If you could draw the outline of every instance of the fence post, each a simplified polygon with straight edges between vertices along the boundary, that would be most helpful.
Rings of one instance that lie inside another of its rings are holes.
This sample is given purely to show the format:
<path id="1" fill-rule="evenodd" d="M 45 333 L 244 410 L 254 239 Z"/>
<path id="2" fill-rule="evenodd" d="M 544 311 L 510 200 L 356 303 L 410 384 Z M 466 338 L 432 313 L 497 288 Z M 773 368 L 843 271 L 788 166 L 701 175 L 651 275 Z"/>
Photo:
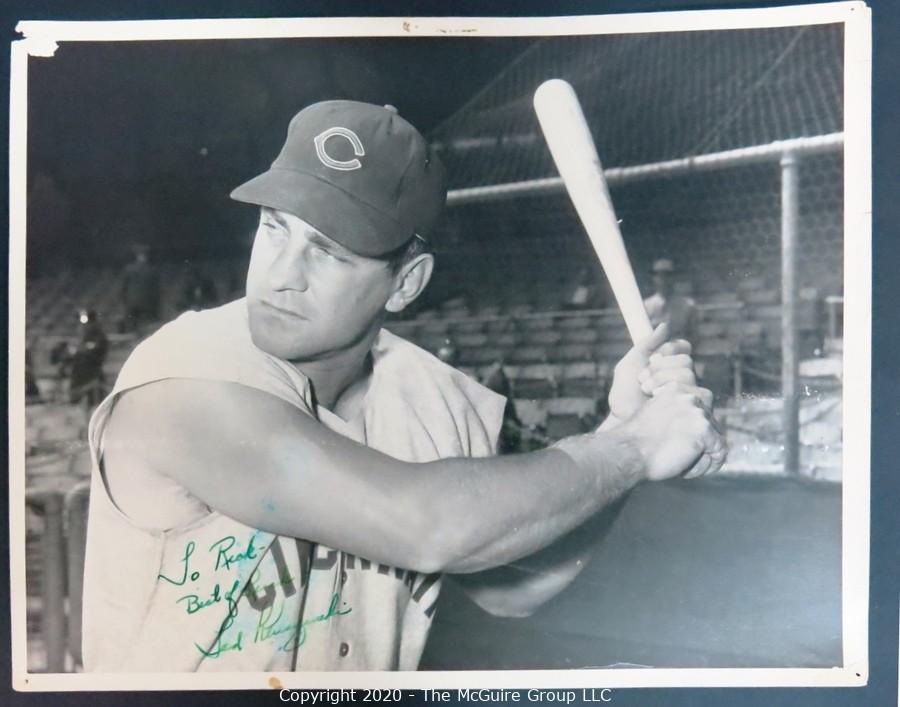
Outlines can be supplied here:
<path id="1" fill-rule="evenodd" d="M 784 470 L 790 474 L 797 474 L 799 470 L 799 397 L 798 380 L 799 370 L 796 322 L 796 255 L 798 224 L 799 179 L 797 156 L 787 150 L 781 157 L 781 244 L 782 266 L 782 379 L 784 450 Z"/>
<path id="2" fill-rule="evenodd" d="M 82 631 L 82 614 L 83 580 L 90 482 L 84 481 L 71 489 L 65 497 L 65 515 L 67 531 L 67 559 L 69 608 L 67 637 L 68 641 L 68 650 L 78 665 L 83 662 L 81 649 Z"/>
<path id="3" fill-rule="evenodd" d="M 44 528 L 42 539 L 43 569 L 42 596 L 43 601 L 42 622 L 43 633 L 47 655 L 47 671 L 54 673 L 63 672 L 65 667 L 66 631 L 65 602 L 65 562 L 63 520 L 63 502 L 60 492 L 50 492 L 43 496 Z"/>

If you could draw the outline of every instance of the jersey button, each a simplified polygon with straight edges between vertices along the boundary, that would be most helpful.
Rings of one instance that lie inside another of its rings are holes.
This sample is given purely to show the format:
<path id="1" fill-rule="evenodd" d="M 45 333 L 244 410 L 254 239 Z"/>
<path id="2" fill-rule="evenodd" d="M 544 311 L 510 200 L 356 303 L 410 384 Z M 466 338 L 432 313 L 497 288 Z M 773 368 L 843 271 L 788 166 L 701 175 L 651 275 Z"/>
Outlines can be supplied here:
<path id="1" fill-rule="evenodd" d="M 348 579 L 348 575 L 346 571 L 341 571 L 340 581 L 342 585 L 346 583 Z"/>
<path id="2" fill-rule="evenodd" d="M 346 642 L 341 642 L 339 650 L 339 654 L 341 657 L 345 657 L 349 654 L 350 650 L 350 645 Z"/>

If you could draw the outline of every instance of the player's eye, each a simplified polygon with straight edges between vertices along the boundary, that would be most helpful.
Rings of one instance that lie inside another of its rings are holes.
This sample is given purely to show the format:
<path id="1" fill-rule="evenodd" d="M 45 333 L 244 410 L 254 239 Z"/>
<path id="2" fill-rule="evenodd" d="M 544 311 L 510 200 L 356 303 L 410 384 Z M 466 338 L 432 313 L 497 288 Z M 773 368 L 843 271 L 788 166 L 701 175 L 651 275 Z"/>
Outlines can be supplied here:
<path id="1" fill-rule="evenodd" d="M 285 236 L 285 229 L 279 224 L 271 220 L 266 219 L 262 221 L 262 226 L 270 237 L 275 238 L 280 238 Z"/>
<path id="2" fill-rule="evenodd" d="M 345 260 L 332 251 L 327 248 L 320 245 L 314 245 L 312 249 L 317 256 L 321 257 L 338 262 L 346 262 Z"/>

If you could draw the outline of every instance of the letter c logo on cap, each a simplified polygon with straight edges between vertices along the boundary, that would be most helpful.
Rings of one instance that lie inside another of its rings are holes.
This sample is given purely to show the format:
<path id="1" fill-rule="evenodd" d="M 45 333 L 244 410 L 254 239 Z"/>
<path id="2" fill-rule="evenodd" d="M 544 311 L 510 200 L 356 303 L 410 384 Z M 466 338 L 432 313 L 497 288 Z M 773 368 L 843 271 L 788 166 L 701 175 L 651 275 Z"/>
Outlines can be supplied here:
<path id="1" fill-rule="evenodd" d="M 349 141 L 353 149 L 354 154 L 358 157 L 364 156 L 365 152 L 359 137 L 351 130 L 341 127 L 332 127 L 317 135 L 314 140 L 317 157 L 326 166 L 333 169 L 344 171 L 350 171 L 359 169 L 363 166 L 359 159 L 345 160 L 337 160 L 328 155 L 325 149 L 326 141 L 333 137 L 342 137 Z"/>

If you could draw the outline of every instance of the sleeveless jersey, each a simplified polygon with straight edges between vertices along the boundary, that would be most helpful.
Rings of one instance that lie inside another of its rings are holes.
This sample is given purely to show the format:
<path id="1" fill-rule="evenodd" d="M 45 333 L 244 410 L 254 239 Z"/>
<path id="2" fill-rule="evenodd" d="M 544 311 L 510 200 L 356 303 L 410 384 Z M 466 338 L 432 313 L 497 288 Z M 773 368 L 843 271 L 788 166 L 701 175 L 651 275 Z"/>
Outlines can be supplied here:
<path id="1" fill-rule="evenodd" d="M 109 397 L 99 406 L 90 423 L 89 436 L 93 465 L 83 599 L 83 656 L 87 671 L 161 671 L 415 670 L 424 647 L 440 587 L 440 577 L 377 564 L 332 548 L 253 529 L 208 508 L 167 477 L 147 481 L 174 505 L 199 508 L 198 520 L 162 531 L 143 527 L 116 506 L 103 476 L 103 433 L 118 394 L 169 377 L 235 382 L 275 395 L 313 416 L 337 432 L 404 461 L 422 462 L 457 456 L 486 456 L 495 452 L 505 400 L 402 338 L 382 329 L 373 347 L 373 370 L 358 424 L 350 424 L 313 404 L 309 381 L 293 366 L 254 347 L 249 332 L 244 299 L 216 309 L 184 314 L 142 343 L 127 360 Z M 363 510 L 334 505 L 335 522 L 353 523 Z"/>

